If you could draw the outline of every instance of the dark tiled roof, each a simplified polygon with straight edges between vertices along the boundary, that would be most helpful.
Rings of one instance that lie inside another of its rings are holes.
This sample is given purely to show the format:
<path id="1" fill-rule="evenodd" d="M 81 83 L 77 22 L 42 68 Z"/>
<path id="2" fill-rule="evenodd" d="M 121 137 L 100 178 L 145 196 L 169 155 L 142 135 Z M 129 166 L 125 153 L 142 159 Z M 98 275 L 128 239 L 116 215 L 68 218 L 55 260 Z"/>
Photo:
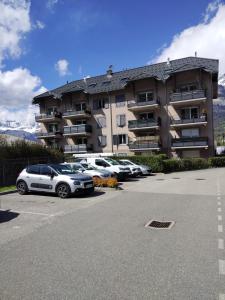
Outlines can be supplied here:
<path id="1" fill-rule="evenodd" d="M 159 63 L 122 71 L 113 73 L 113 75 L 110 82 L 106 75 L 106 74 L 98 76 L 88 78 L 85 80 L 77 80 L 37 96 L 33 99 L 33 103 L 37 103 L 43 98 L 49 97 L 60 98 L 63 94 L 68 93 L 83 91 L 89 94 L 94 94 L 108 92 L 123 89 L 129 81 L 137 80 L 147 78 L 154 77 L 162 81 L 168 78 L 170 75 L 178 72 L 201 68 L 213 73 L 218 73 L 218 60 L 214 59 L 201 58 L 197 57 L 187 57 L 182 59 L 172 60 L 171 59 L 170 64 L 166 62 Z"/>

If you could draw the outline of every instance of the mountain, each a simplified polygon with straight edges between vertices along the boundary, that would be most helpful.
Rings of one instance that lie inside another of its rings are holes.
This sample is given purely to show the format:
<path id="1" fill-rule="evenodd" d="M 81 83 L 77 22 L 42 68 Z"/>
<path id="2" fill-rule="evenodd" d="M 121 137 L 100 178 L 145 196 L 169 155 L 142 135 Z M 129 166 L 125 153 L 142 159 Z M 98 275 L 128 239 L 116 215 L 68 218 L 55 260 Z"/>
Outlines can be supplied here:
<path id="1" fill-rule="evenodd" d="M 218 137 L 221 136 L 225 133 L 225 74 L 221 76 L 218 81 L 218 99 L 214 100 L 214 108 L 213 106 L 214 112 L 214 123 L 215 139 L 217 140 L 221 139 Z"/>
<path id="2" fill-rule="evenodd" d="M 32 126 L 22 126 L 20 123 L 12 121 L 7 121 L 6 123 L 0 122 L 0 135 L 11 136 L 18 137 L 18 138 L 30 141 L 34 141 L 37 142 L 37 139 L 35 133 L 36 132 L 38 131 L 38 127 L 36 125 Z"/>

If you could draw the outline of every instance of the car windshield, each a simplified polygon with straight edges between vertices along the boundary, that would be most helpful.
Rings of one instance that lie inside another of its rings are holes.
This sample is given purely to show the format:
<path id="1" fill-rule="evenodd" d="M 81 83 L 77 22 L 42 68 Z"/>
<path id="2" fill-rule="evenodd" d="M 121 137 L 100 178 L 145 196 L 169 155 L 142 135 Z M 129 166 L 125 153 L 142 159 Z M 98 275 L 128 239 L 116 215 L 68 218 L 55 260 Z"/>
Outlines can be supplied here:
<path id="1" fill-rule="evenodd" d="M 120 161 L 118 162 L 122 165 L 130 165 L 131 163 L 127 161 Z"/>
<path id="2" fill-rule="evenodd" d="M 104 159 L 112 165 L 118 165 L 120 164 L 116 161 L 112 159 L 108 158 Z"/>
<path id="3" fill-rule="evenodd" d="M 97 168 L 96 168 L 91 165 L 84 163 L 82 163 L 82 166 L 87 170 L 97 170 Z"/>
<path id="4" fill-rule="evenodd" d="M 76 174 L 78 173 L 74 170 L 68 165 L 49 165 L 59 174 L 64 175 L 69 175 Z"/>

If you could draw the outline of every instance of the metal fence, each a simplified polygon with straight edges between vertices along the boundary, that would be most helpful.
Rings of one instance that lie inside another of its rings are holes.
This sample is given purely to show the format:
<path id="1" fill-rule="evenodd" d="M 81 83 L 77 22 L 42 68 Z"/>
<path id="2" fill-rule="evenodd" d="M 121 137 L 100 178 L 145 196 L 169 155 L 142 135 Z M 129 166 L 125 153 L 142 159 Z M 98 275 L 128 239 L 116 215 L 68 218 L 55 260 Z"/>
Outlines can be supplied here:
<path id="1" fill-rule="evenodd" d="M 0 187 L 12 185 L 15 185 L 16 181 L 17 178 L 20 172 L 27 166 L 33 164 L 44 163 L 57 163 L 62 162 L 57 160 L 50 157 L 34 157 L 30 158 L 10 159 L 0 160 Z"/>

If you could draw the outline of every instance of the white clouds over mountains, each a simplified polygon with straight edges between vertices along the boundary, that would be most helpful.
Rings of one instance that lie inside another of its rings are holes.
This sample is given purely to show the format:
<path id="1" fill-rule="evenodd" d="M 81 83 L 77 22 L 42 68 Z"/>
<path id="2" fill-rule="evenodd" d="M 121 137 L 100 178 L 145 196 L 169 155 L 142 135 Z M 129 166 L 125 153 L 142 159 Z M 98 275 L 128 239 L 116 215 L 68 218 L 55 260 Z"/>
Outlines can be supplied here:
<path id="1" fill-rule="evenodd" d="M 159 55 L 152 62 L 159 62 L 167 60 L 168 56 L 171 59 L 175 59 L 187 56 L 194 56 L 196 50 L 199 56 L 209 58 L 215 58 L 220 60 L 220 74 L 225 74 L 225 4 L 220 1 L 214 1 L 209 4 L 203 16 L 203 21 L 195 26 L 187 28 L 180 33 L 176 34 L 173 38 L 169 46 L 163 47 Z"/>
<path id="2" fill-rule="evenodd" d="M 34 96 L 47 90 L 41 85 L 40 78 L 31 74 L 31 72 L 25 68 L 19 67 L 12 70 L 0 71 L 0 122 L 4 122 L 9 119 L 19 121 L 28 125 L 34 123 L 34 110 L 36 109 L 30 107 L 31 101 Z M 14 59 L 20 57 L 24 51 L 21 46 L 21 42 L 30 31 L 35 28 L 43 29 L 44 24 L 37 20 L 36 26 L 32 26 L 30 16 L 30 1 L 26 0 L 0 0 L 0 68 L 3 67 L 5 59 Z"/>

